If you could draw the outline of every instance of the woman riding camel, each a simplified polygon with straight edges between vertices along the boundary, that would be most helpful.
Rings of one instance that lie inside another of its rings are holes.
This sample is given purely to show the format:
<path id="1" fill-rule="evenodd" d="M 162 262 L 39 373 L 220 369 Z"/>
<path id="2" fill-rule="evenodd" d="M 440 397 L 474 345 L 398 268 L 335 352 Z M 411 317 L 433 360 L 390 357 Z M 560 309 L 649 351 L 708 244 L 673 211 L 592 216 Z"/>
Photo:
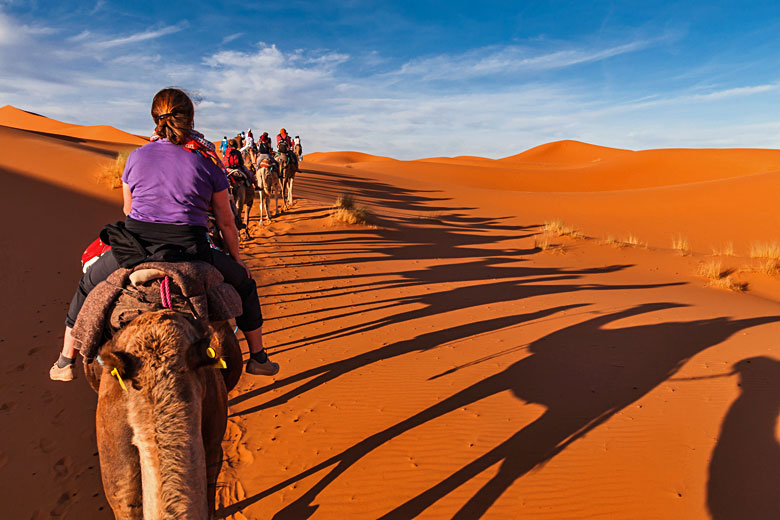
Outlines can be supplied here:
<path id="1" fill-rule="evenodd" d="M 246 338 L 251 353 L 246 372 L 258 375 L 275 375 L 280 365 L 270 361 L 263 347 L 262 331 L 263 317 L 251 271 L 239 257 L 238 234 L 228 195 L 228 180 L 213 145 L 193 129 L 194 107 L 189 95 L 178 89 L 168 88 L 156 93 L 150 111 L 157 128 L 150 142 L 130 154 L 122 177 L 125 221 L 107 227 L 109 237 L 124 234 L 138 241 L 148 253 L 143 261 L 176 261 L 201 260 L 211 263 L 221 272 L 226 282 L 234 286 L 242 299 L 243 313 L 235 319 Z M 50 379 L 60 381 L 73 380 L 77 346 L 71 332 L 81 308 L 89 292 L 118 268 L 138 266 L 138 259 L 130 260 L 112 249 L 101 256 L 82 276 L 66 317 L 65 337 L 60 357 L 50 370 Z M 210 248 L 207 238 L 207 220 L 210 206 L 214 213 L 229 255 Z"/>

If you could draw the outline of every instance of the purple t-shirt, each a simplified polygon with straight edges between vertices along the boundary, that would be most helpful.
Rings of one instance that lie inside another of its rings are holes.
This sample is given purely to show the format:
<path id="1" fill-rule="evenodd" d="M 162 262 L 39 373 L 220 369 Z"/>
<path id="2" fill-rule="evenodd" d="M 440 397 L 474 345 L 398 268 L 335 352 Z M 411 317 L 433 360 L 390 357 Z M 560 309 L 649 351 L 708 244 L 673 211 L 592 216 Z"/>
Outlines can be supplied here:
<path id="1" fill-rule="evenodd" d="M 122 178 L 123 183 L 128 183 L 132 196 L 131 210 L 128 216 L 137 221 L 184 225 L 207 226 L 207 213 L 213 194 L 228 188 L 228 181 L 224 172 L 211 161 L 197 153 L 191 152 L 163 138 L 145 145 L 131 153 L 128 158 Z"/>

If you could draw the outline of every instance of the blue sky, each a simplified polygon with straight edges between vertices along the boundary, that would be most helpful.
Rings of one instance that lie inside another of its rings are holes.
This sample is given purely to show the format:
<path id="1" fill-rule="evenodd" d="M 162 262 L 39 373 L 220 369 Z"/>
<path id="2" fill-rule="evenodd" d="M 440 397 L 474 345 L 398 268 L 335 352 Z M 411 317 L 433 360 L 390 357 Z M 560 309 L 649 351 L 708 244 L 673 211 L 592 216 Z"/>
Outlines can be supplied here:
<path id="1" fill-rule="evenodd" d="M 146 135 L 152 128 L 148 104 L 156 91 L 170 84 L 186 88 L 198 98 L 196 126 L 213 139 L 249 126 L 276 133 L 281 125 L 302 138 L 306 151 L 354 150 L 402 158 L 463 155 L 505 156 L 557 139 L 576 139 L 603 145 L 635 149 L 666 147 L 778 147 L 780 132 L 780 7 L 774 2 L 531 1 L 497 2 L 286 1 L 282 2 L 128 2 L 16 1 L 0 0 L 0 105 L 8 104 L 66 121 L 84 124 L 108 124 Z"/>

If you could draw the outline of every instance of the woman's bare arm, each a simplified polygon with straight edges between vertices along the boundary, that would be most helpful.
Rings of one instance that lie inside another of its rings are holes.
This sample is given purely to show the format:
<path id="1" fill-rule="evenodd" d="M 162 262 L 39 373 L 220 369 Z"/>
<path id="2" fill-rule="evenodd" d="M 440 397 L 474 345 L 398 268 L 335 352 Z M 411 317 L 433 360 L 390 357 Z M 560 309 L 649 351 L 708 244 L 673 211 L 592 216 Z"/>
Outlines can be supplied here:
<path id="1" fill-rule="evenodd" d="M 230 256 L 245 268 L 249 277 L 253 277 L 249 269 L 240 258 L 239 249 L 238 230 L 235 223 L 235 217 L 230 203 L 228 190 L 226 189 L 213 194 L 212 199 L 212 206 L 217 225 L 221 231 L 224 242 Z"/>
<path id="2" fill-rule="evenodd" d="M 123 182 L 122 184 L 123 192 L 123 211 L 126 216 L 131 212 L 132 195 L 128 184 Z"/>

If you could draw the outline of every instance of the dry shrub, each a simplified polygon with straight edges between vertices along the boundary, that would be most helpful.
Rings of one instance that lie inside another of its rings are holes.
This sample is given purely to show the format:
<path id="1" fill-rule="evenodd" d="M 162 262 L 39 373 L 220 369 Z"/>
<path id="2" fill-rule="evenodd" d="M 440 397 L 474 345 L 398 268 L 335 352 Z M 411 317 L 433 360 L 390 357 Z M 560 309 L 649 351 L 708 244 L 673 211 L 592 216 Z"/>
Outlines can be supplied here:
<path id="1" fill-rule="evenodd" d="M 719 247 L 712 247 L 712 254 L 715 256 L 735 256 L 735 252 L 733 242 L 728 242 Z"/>
<path id="2" fill-rule="evenodd" d="M 704 262 L 699 264 L 698 271 L 698 275 L 707 280 L 716 280 L 721 278 L 725 273 L 723 269 L 722 262 L 712 260 L 714 261 Z"/>
<path id="3" fill-rule="evenodd" d="M 743 268 L 743 271 L 750 272 L 756 272 L 765 274 L 771 276 L 775 276 L 780 275 L 780 260 L 775 259 L 771 258 L 766 258 L 768 259 L 764 259 L 757 264 L 750 265 Z"/>
<path id="4" fill-rule="evenodd" d="M 753 258 L 763 258 L 780 260 L 780 245 L 776 242 L 755 242 L 751 244 L 750 251 L 750 256 Z"/>
<path id="5" fill-rule="evenodd" d="M 124 171 L 125 165 L 130 152 L 131 151 L 123 151 L 118 153 L 117 157 L 114 162 L 109 165 L 100 175 L 100 181 L 115 189 L 123 187 L 121 178 Z"/>
<path id="6" fill-rule="evenodd" d="M 369 210 L 361 206 L 355 204 L 352 196 L 347 194 L 339 196 L 335 205 L 331 208 L 330 217 L 333 222 L 341 222 L 356 225 L 370 225 L 370 221 L 372 216 Z"/>
<path id="7" fill-rule="evenodd" d="M 640 242 L 640 241 L 637 236 L 632 233 L 630 233 L 626 239 L 624 241 L 625 244 L 631 246 L 637 247 L 638 246 L 644 246 L 644 244 Z"/>
<path id="8" fill-rule="evenodd" d="M 610 235 L 605 239 L 604 243 L 618 247 L 646 247 L 646 244 L 640 242 L 637 236 L 632 233 L 630 233 L 625 239 L 621 240 L 616 239 L 614 235 Z"/>
<path id="9" fill-rule="evenodd" d="M 576 238 L 581 237 L 581 234 L 571 227 L 567 225 L 560 219 L 555 219 L 550 221 L 546 221 L 542 229 L 543 232 L 554 236 L 569 236 Z"/>
<path id="10" fill-rule="evenodd" d="M 534 237 L 534 248 L 543 251 L 561 253 L 565 253 L 565 247 L 560 244 L 556 244 L 552 243 L 550 236 L 546 235 Z"/>
<path id="11" fill-rule="evenodd" d="M 723 269 L 722 262 L 713 260 L 708 262 L 700 263 L 698 270 L 698 275 L 707 280 L 707 286 L 735 291 L 745 291 L 747 288 L 747 283 L 738 282 L 732 277 L 733 269 Z"/>
<path id="12" fill-rule="evenodd" d="M 672 249 L 676 250 L 683 256 L 691 254 L 689 243 L 687 238 L 686 238 L 681 235 L 676 236 L 678 237 L 672 239 Z"/>

